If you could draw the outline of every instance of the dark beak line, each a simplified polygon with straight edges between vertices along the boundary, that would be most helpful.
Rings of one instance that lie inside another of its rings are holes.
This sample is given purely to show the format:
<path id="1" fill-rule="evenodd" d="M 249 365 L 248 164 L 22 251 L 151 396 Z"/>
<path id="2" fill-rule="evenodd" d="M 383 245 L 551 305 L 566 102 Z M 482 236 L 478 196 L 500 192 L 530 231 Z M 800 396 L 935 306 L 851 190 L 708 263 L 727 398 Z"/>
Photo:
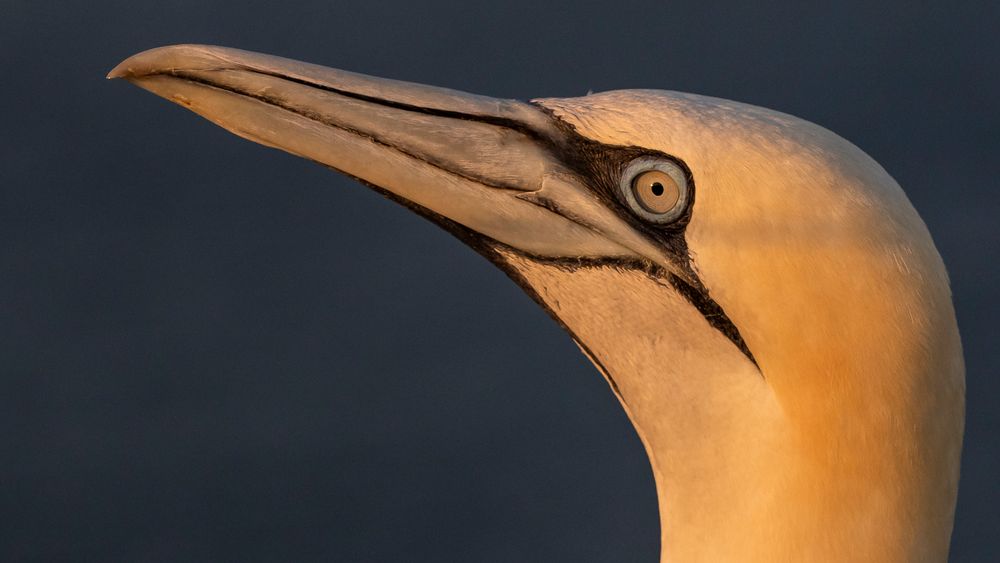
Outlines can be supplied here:
<path id="1" fill-rule="evenodd" d="M 141 77 L 167 76 L 256 100 L 331 127 L 346 131 L 425 163 L 447 173 L 496 189 L 523 192 L 531 190 L 515 185 L 502 185 L 494 179 L 467 174 L 445 164 L 436 161 L 428 155 L 413 152 L 370 133 L 292 106 L 277 98 L 245 91 L 208 80 L 194 74 L 180 70 L 173 70 L 151 73 Z M 513 130 L 546 144 L 547 140 L 527 125 L 508 118 L 470 114 L 433 108 L 422 107 L 335 88 L 306 80 L 271 72 L 265 72 L 249 68 L 220 70 L 239 70 L 272 77 L 320 90 L 328 93 L 377 105 L 439 117 L 479 122 Z M 199 72 L 212 72 L 208 70 Z M 331 166 L 321 162 L 325 166 Z"/>
<path id="2" fill-rule="evenodd" d="M 555 143 L 565 137 L 564 132 L 557 128 L 549 128 L 545 131 L 538 130 L 528 124 L 510 117 L 469 113 L 438 108 L 420 106 L 385 98 L 382 98 L 338 88 L 325 84 L 279 73 L 249 67 L 235 68 L 220 67 L 216 69 L 199 69 L 199 72 L 224 71 L 238 70 L 271 77 L 352 99 L 381 106 L 439 117 L 479 122 L 513 130 L 531 138 L 547 144 Z M 362 132 L 347 128 L 314 115 L 308 115 L 297 109 L 285 105 L 278 99 L 243 91 L 210 81 L 180 69 L 159 71 L 140 75 L 130 74 L 122 77 L 127 79 L 157 76 L 168 76 L 223 90 L 239 95 L 253 98 L 268 104 L 277 106 L 320 122 L 326 125 L 343 129 L 365 136 L 371 136 Z M 110 74 L 108 78 L 119 78 Z"/>
<path id="3" fill-rule="evenodd" d="M 551 135 L 562 132 L 557 129 L 550 129 L 546 131 L 540 131 L 521 121 L 508 117 L 468 113 L 437 108 L 425 107 L 336 88 L 326 85 L 294 77 L 286 76 L 276 73 L 245 69 L 251 71 L 311 87 L 361 101 L 402 110 L 416 112 L 439 117 L 473 121 L 502 127 L 516 131 L 534 139 L 549 143 L 555 142 Z"/>

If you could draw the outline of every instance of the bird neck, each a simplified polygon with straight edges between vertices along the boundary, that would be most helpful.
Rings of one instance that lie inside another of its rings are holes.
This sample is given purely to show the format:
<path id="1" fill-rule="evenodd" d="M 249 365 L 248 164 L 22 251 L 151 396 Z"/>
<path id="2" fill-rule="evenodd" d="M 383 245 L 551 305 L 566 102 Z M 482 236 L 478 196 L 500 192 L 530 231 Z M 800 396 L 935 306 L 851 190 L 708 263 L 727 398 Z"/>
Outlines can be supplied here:
<path id="1" fill-rule="evenodd" d="M 752 363 L 678 294 L 644 273 L 610 266 L 565 270 L 513 255 L 505 258 L 605 375 L 634 425 L 646 449 L 656 483 L 660 511 L 662 562 L 714 561 L 945 561 L 954 496 L 949 484 L 940 485 L 941 493 L 928 491 L 938 485 L 934 472 L 906 457 L 906 444 L 921 441 L 899 425 L 850 419 L 827 400 L 832 410 L 808 412 L 783 400 Z M 861 402 L 860 418 L 879 410 Z M 872 424 L 886 432 L 881 440 L 866 429 Z"/>

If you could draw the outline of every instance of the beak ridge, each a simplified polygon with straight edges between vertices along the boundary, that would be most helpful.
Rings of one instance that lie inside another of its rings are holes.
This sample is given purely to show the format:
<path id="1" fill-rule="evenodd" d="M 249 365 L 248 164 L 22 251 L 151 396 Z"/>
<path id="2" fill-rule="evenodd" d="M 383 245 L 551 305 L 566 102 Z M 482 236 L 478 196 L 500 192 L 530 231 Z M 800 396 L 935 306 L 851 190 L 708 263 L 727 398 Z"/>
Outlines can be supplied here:
<path id="1" fill-rule="evenodd" d="M 515 100 L 506 100 L 466 93 L 446 88 L 375 77 L 285 58 L 237 49 L 205 45 L 183 44 L 150 49 L 127 58 L 109 72 L 107 79 L 123 78 L 130 80 L 156 74 L 167 74 L 182 71 L 244 70 L 266 75 L 270 74 L 346 95 L 351 95 L 401 107 L 437 112 L 486 121 L 522 124 L 526 128 L 553 139 L 563 137 L 563 132 L 557 128 L 547 114 L 536 106 Z"/>
<path id="2" fill-rule="evenodd" d="M 198 45 L 179 45 L 148 50 L 127 59 L 110 71 L 108 78 L 122 78 L 193 111 L 244 138 L 310 159 L 362 180 L 501 243 L 538 256 L 634 256 L 633 252 L 590 226 L 515 195 L 540 190 L 547 175 L 566 171 L 551 149 L 566 133 L 548 113 L 531 104 L 463 93 L 453 90 L 372 77 L 276 57 L 233 49 Z"/>

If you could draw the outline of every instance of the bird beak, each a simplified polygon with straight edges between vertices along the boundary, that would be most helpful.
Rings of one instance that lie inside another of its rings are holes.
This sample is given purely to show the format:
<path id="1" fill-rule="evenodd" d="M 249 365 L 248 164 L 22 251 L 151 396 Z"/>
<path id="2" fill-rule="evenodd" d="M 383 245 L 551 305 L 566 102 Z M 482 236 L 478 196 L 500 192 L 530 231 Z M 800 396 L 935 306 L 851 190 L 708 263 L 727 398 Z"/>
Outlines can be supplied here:
<path id="1" fill-rule="evenodd" d="M 672 261 L 583 187 L 556 155 L 569 130 L 538 105 L 468 94 L 452 90 L 371 77 L 262 54 L 212 46 L 180 45 L 149 50 L 129 58 L 110 71 L 109 78 L 122 78 L 193 111 L 240 136 L 324 164 L 375 187 L 441 223 L 450 222 L 524 252 L 545 257 L 644 257 L 671 268 Z"/>
<path id="2" fill-rule="evenodd" d="M 241 137 L 321 163 L 355 178 L 445 227 L 493 260 L 500 245 L 537 258 L 573 261 L 620 259 L 632 264 L 655 265 L 672 274 L 669 283 L 752 358 L 733 325 L 709 296 L 683 254 L 643 232 L 615 200 L 592 189 L 595 175 L 580 165 L 592 150 L 633 150 L 637 147 L 607 147 L 584 137 L 549 113 L 542 104 L 490 98 L 446 89 L 372 77 L 262 54 L 212 46 L 178 45 L 149 50 L 126 59 L 111 71 L 107 78 L 121 78 L 187 108 Z"/>

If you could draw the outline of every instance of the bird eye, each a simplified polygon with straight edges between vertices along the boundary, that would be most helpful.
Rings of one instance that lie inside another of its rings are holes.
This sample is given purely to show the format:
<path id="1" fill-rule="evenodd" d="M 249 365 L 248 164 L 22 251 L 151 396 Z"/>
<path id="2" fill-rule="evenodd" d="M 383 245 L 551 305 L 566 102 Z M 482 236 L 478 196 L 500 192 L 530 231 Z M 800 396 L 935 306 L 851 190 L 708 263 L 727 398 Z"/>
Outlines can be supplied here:
<path id="1" fill-rule="evenodd" d="M 667 213 L 674 208 L 680 196 L 680 189 L 675 181 L 668 175 L 658 170 L 651 170 L 641 173 L 632 180 L 632 190 L 636 200 L 646 211 L 657 214 Z"/>
<path id="2" fill-rule="evenodd" d="M 634 213 L 643 218 L 659 224 L 668 223 L 678 218 L 686 207 L 688 196 L 688 188 L 686 174 L 674 162 L 650 158 L 641 158 L 630 163 L 623 174 L 621 188 L 625 199 Z"/>

